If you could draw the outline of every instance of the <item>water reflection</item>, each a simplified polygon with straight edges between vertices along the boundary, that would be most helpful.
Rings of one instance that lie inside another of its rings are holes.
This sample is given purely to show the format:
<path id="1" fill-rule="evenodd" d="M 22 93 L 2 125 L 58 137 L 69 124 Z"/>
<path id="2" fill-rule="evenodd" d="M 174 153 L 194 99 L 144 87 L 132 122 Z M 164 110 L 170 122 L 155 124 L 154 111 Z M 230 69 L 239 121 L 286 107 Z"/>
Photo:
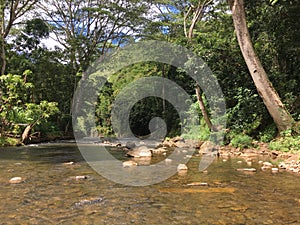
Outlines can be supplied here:
<path id="1" fill-rule="evenodd" d="M 273 174 L 269 171 L 258 171 L 254 173 L 244 173 L 235 170 L 242 166 L 236 162 L 240 159 L 230 158 L 225 162 L 220 159 L 215 161 L 208 169 L 206 173 L 198 172 L 199 158 L 193 156 L 188 164 L 189 169 L 186 175 L 181 176 L 175 175 L 160 184 L 143 187 L 124 186 L 105 179 L 92 170 L 82 157 L 75 144 L 70 143 L 66 144 L 53 144 L 25 147 L 0 149 L 0 212 L 1 224 L 121 224 L 276 224 L 300 224 L 300 194 L 299 190 L 300 182 L 299 175 L 291 174 L 284 172 Z M 20 184 L 9 184 L 9 179 L 17 176 L 23 177 L 25 181 Z M 113 151 L 114 157 L 124 160 L 124 153 L 120 151 Z M 197 186 L 187 185 L 195 182 L 208 183 L 204 186 Z M 85 176 L 87 179 L 76 179 L 76 176 Z M 89 203 L 79 205 L 83 201 L 92 201 Z M 252 166 L 258 168 L 258 164 L 254 162 Z M 65 164 L 65 162 L 75 162 L 72 164 Z"/>

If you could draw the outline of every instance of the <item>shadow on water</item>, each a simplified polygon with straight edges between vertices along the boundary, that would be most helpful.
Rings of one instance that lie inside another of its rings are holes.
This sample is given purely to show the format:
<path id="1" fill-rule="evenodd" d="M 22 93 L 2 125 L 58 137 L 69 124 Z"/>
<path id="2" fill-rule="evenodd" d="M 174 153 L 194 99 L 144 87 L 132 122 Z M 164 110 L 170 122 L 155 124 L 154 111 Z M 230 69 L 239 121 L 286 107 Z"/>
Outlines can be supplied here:
<path id="1" fill-rule="evenodd" d="M 257 162 L 251 165 L 259 170 L 254 173 L 245 173 L 235 170 L 241 167 L 246 167 L 246 161 L 241 164 L 236 162 L 241 159 L 230 158 L 226 161 L 217 158 L 205 173 L 199 172 L 198 167 L 200 158 L 193 156 L 187 164 L 189 169 L 187 173 L 180 175 L 176 174 L 161 183 L 143 187 L 133 187 L 115 183 L 104 178 L 98 174 L 85 162 L 78 149 L 74 143 L 55 143 L 32 146 L 0 149 L 0 214 L 1 224 L 108 224 L 112 225 L 131 224 L 241 224 L 300 224 L 300 176 L 284 172 L 274 174 L 269 171 L 261 171 Z M 24 182 L 17 184 L 10 184 L 9 179 L 17 176 L 24 178 Z M 124 156 L 124 152 L 114 151 L 115 156 L 120 159 Z M 203 184 L 197 187 L 189 184 Z M 75 164 L 64 164 L 71 161 Z"/>
<path id="2" fill-rule="evenodd" d="M 56 164 L 54 163 L 75 162 L 80 162 L 85 161 L 78 148 L 76 143 L 66 142 L 67 143 L 59 142 L 57 143 L 52 143 L 36 144 L 24 146 L 14 147 L 4 147 L 0 148 L 0 160 L 18 160 L 35 161 Z M 104 148 L 112 154 L 116 159 L 123 160 L 125 159 L 125 153 L 122 151 L 118 151 L 112 150 L 112 147 L 108 146 L 104 146 L 98 151 L 104 150 Z M 94 144 L 80 144 L 81 146 L 89 148 Z"/>

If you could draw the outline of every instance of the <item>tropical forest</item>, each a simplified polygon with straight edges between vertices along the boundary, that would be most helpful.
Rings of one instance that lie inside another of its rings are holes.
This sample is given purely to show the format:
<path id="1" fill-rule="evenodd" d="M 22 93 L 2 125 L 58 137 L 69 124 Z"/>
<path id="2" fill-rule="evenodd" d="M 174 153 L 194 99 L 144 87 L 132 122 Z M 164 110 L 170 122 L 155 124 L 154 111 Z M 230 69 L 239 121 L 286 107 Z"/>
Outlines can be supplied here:
<path id="1" fill-rule="evenodd" d="M 177 44 L 185 47 L 203 59 L 217 79 L 226 100 L 226 131 L 224 143 L 251 147 L 253 141 L 269 142 L 272 148 L 287 150 L 299 150 L 299 120 L 300 116 L 299 71 L 299 2 L 283 0 L 245 1 L 239 8 L 235 8 L 235 1 L 123 1 L 119 2 L 89 1 L 29 1 L 2 1 L 1 6 L 1 103 L 0 107 L 1 133 L 1 145 L 13 145 L 27 142 L 37 137 L 41 139 L 72 136 L 72 109 L 74 92 L 83 74 L 95 60 L 103 57 L 113 49 L 121 48 L 132 43 L 147 40 L 159 40 Z M 186 138 L 204 140 L 208 138 L 212 125 L 210 119 L 210 110 L 204 94 L 191 78 L 181 70 L 169 65 L 153 62 L 143 62 L 128 67 L 112 75 L 100 93 L 94 116 L 97 124 L 96 132 L 86 135 L 113 136 L 119 135 L 112 129 L 111 110 L 115 96 L 130 82 L 146 76 L 159 76 L 167 78 L 177 83 L 191 96 L 193 103 L 189 110 L 198 112 L 199 124 L 187 131 Z M 180 134 L 180 123 L 172 105 L 154 97 L 148 97 L 136 103 L 131 112 L 130 125 L 135 135 L 142 136 L 149 134 L 148 124 L 151 118 L 161 115 L 167 124 L 167 137 L 173 137 Z"/>
<path id="2" fill-rule="evenodd" d="M 300 196 L 299 192 L 300 150 L 300 0 L 0 0 L 0 218 L 3 224 L 238 224 L 300 224 Z"/>

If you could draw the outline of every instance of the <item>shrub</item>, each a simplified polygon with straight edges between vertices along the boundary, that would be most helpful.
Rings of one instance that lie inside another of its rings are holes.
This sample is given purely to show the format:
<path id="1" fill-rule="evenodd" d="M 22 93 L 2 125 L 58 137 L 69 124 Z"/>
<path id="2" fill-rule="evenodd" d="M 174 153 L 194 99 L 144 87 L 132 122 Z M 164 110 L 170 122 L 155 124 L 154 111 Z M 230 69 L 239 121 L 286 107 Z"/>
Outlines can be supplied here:
<path id="1" fill-rule="evenodd" d="M 277 133 L 277 129 L 275 124 L 274 123 L 272 124 L 267 127 L 262 131 L 259 132 L 258 139 L 262 142 L 269 142 L 271 141 L 276 137 Z"/>
<path id="2" fill-rule="evenodd" d="M 201 125 L 195 125 L 190 128 L 189 131 L 188 131 L 182 135 L 183 138 L 191 140 L 200 140 L 204 141 L 209 139 L 210 135 L 210 131 L 208 127 L 203 123 L 205 122 L 201 120 Z"/>
<path id="3" fill-rule="evenodd" d="M 230 142 L 230 144 L 234 147 L 243 149 L 244 148 L 252 147 L 252 138 L 250 136 L 243 134 L 234 134 Z"/>
<path id="4" fill-rule="evenodd" d="M 281 132 L 281 137 L 274 140 L 269 143 L 269 148 L 273 150 L 277 150 L 286 152 L 290 151 L 295 152 L 300 151 L 300 136 L 295 135 L 295 136 L 292 135 L 292 131 L 290 130 L 286 130 L 288 131 Z"/>
<path id="5" fill-rule="evenodd" d="M 20 142 L 19 140 L 15 138 L 5 137 L 0 137 L 0 145 L 1 147 L 6 146 L 15 146 L 21 143 Z"/>

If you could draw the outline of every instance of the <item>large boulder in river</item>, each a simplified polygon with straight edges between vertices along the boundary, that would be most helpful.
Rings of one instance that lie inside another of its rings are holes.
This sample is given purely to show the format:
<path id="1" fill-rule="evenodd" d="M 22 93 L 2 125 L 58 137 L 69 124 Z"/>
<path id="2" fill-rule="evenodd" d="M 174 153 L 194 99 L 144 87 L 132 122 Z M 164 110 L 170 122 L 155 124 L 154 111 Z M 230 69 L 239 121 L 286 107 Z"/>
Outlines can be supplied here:
<path id="1" fill-rule="evenodd" d="M 127 152 L 127 156 L 139 158 L 140 157 L 151 157 L 152 155 L 151 149 L 145 146 L 139 146 Z"/>

